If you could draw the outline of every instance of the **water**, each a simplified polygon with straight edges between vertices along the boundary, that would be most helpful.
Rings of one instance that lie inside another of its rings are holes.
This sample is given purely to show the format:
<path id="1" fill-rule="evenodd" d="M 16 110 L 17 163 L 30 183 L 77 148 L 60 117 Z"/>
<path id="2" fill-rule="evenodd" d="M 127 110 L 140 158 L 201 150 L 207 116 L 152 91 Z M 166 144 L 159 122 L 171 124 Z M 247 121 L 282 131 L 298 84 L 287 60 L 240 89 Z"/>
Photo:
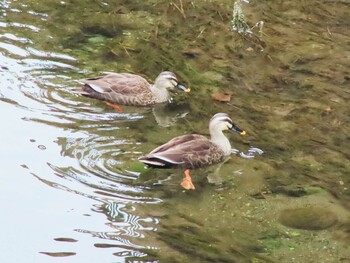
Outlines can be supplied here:
<path id="1" fill-rule="evenodd" d="M 348 67 L 350 54 L 348 48 L 349 2 L 296 2 L 290 1 L 262 3 L 251 1 L 242 7 L 249 25 L 264 20 L 262 39 L 239 36 L 230 30 L 231 1 L 189 2 L 134 1 L 130 3 L 109 2 L 1 1 L 0 7 L 0 120 L 2 124 L 0 161 L 1 169 L 0 200 L 2 209 L 0 257 L 3 262 L 49 262 L 55 260 L 67 262 L 271 262 L 346 262 L 350 260 L 349 241 L 350 162 L 349 143 L 349 82 Z M 224 164 L 191 172 L 197 191 L 185 191 L 179 186 L 183 170 L 147 170 L 137 161 L 138 157 L 175 136 L 191 132 L 208 134 L 208 121 L 215 112 L 228 112 L 236 124 L 248 132 L 246 136 L 227 134 L 238 153 Z M 179 94 L 176 98 L 177 103 L 164 107 L 144 108 L 124 107 L 124 112 L 120 113 L 100 102 L 74 95 L 70 91 L 75 79 L 97 75 L 104 71 L 129 71 L 142 74 L 151 80 L 162 70 L 172 70 L 192 91 L 190 95 Z M 233 91 L 230 103 L 213 102 L 210 94 L 227 90 Z M 321 218 L 308 227 L 300 213 L 309 218 Z M 287 220 L 294 210 L 294 220 Z"/>

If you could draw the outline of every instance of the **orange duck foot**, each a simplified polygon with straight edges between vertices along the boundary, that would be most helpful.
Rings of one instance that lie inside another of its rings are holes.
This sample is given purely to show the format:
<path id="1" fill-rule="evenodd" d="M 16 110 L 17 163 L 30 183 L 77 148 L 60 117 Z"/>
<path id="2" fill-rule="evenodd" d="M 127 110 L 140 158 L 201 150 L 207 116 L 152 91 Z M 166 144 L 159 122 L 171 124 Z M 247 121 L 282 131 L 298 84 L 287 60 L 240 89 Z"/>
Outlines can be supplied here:
<path id="1" fill-rule="evenodd" d="M 123 112 L 123 109 L 118 105 L 114 104 L 110 102 L 106 102 L 106 105 L 113 107 L 116 111 Z"/>
<path id="2" fill-rule="evenodd" d="M 188 190 L 190 189 L 195 190 L 195 186 L 193 185 L 192 180 L 190 176 L 190 171 L 188 168 L 184 173 L 185 177 L 182 181 L 180 185 L 185 189 Z"/>

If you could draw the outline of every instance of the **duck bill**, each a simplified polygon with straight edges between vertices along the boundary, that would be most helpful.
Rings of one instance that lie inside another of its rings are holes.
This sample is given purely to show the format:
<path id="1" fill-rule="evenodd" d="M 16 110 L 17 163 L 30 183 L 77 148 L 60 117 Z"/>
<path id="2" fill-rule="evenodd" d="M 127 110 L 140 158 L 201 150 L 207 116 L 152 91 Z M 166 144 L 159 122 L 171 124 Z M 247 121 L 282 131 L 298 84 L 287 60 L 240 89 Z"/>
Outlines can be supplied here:
<path id="1" fill-rule="evenodd" d="M 237 126 L 234 124 L 233 124 L 231 128 L 231 130 L 240 134 L 241 135 L 246 135 L 246 132 L 245 131 L 241 129 Z"/>
<path id="2" fill-rule="evenodd" d="M 180 84 L 179 85 L 178 83 L 177 88 L 183 91 L 184 92 L 189 93 L 191 91 L 190 88 L 186 88 L 186 87 Z"/>

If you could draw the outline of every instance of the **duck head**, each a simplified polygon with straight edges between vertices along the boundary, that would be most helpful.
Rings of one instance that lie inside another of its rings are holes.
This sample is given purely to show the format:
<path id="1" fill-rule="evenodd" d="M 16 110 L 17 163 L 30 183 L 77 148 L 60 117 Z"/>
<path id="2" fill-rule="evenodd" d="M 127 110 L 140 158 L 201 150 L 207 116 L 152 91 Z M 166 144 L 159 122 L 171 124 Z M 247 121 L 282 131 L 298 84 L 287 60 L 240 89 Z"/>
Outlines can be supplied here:
<path id="1" fill-rule="evenodd" d="M 234 123 L 227 113 L 217 113 L 212 117 L 210 121 L 209 126 L 210 131 L 218 131 L 231 130 L 238 133 L 242 135 L 245 135 L 246 133 L 245 131 L 241 129 L 236 125 Z"/>
<path id="2" fill-rule="evenodd" d="M 180 84 L 179 83 L 176 76 L 173 72 L 168 71 L 164 71 L 159 74 L 155 81 L 154 86 L 158 88 L 159 89 L 165 89 L 170 91 L 174 91 L 178 89 L 182 90 L 184 92 L 190 92 L 190 89 Z"/>

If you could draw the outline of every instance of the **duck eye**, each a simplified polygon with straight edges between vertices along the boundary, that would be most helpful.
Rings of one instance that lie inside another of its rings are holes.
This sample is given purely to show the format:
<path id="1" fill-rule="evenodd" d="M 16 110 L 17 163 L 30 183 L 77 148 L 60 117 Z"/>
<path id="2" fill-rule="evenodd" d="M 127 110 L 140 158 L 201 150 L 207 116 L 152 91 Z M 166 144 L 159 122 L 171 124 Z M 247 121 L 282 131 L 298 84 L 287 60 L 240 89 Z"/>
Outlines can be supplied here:
<path id="1" fill-rule="evenodd" d="M 173 86 L 177 86 L 178 84 L 177 80 L 173 79 L 169 79 L 169 80 L 172 84 Z"/>
<path id="2" fill-rule="evenodd" d="M 226 119 L 225 120 L 226 126 L 230 129 L 234 124 L 230 121 L 232 120 Z"/>

